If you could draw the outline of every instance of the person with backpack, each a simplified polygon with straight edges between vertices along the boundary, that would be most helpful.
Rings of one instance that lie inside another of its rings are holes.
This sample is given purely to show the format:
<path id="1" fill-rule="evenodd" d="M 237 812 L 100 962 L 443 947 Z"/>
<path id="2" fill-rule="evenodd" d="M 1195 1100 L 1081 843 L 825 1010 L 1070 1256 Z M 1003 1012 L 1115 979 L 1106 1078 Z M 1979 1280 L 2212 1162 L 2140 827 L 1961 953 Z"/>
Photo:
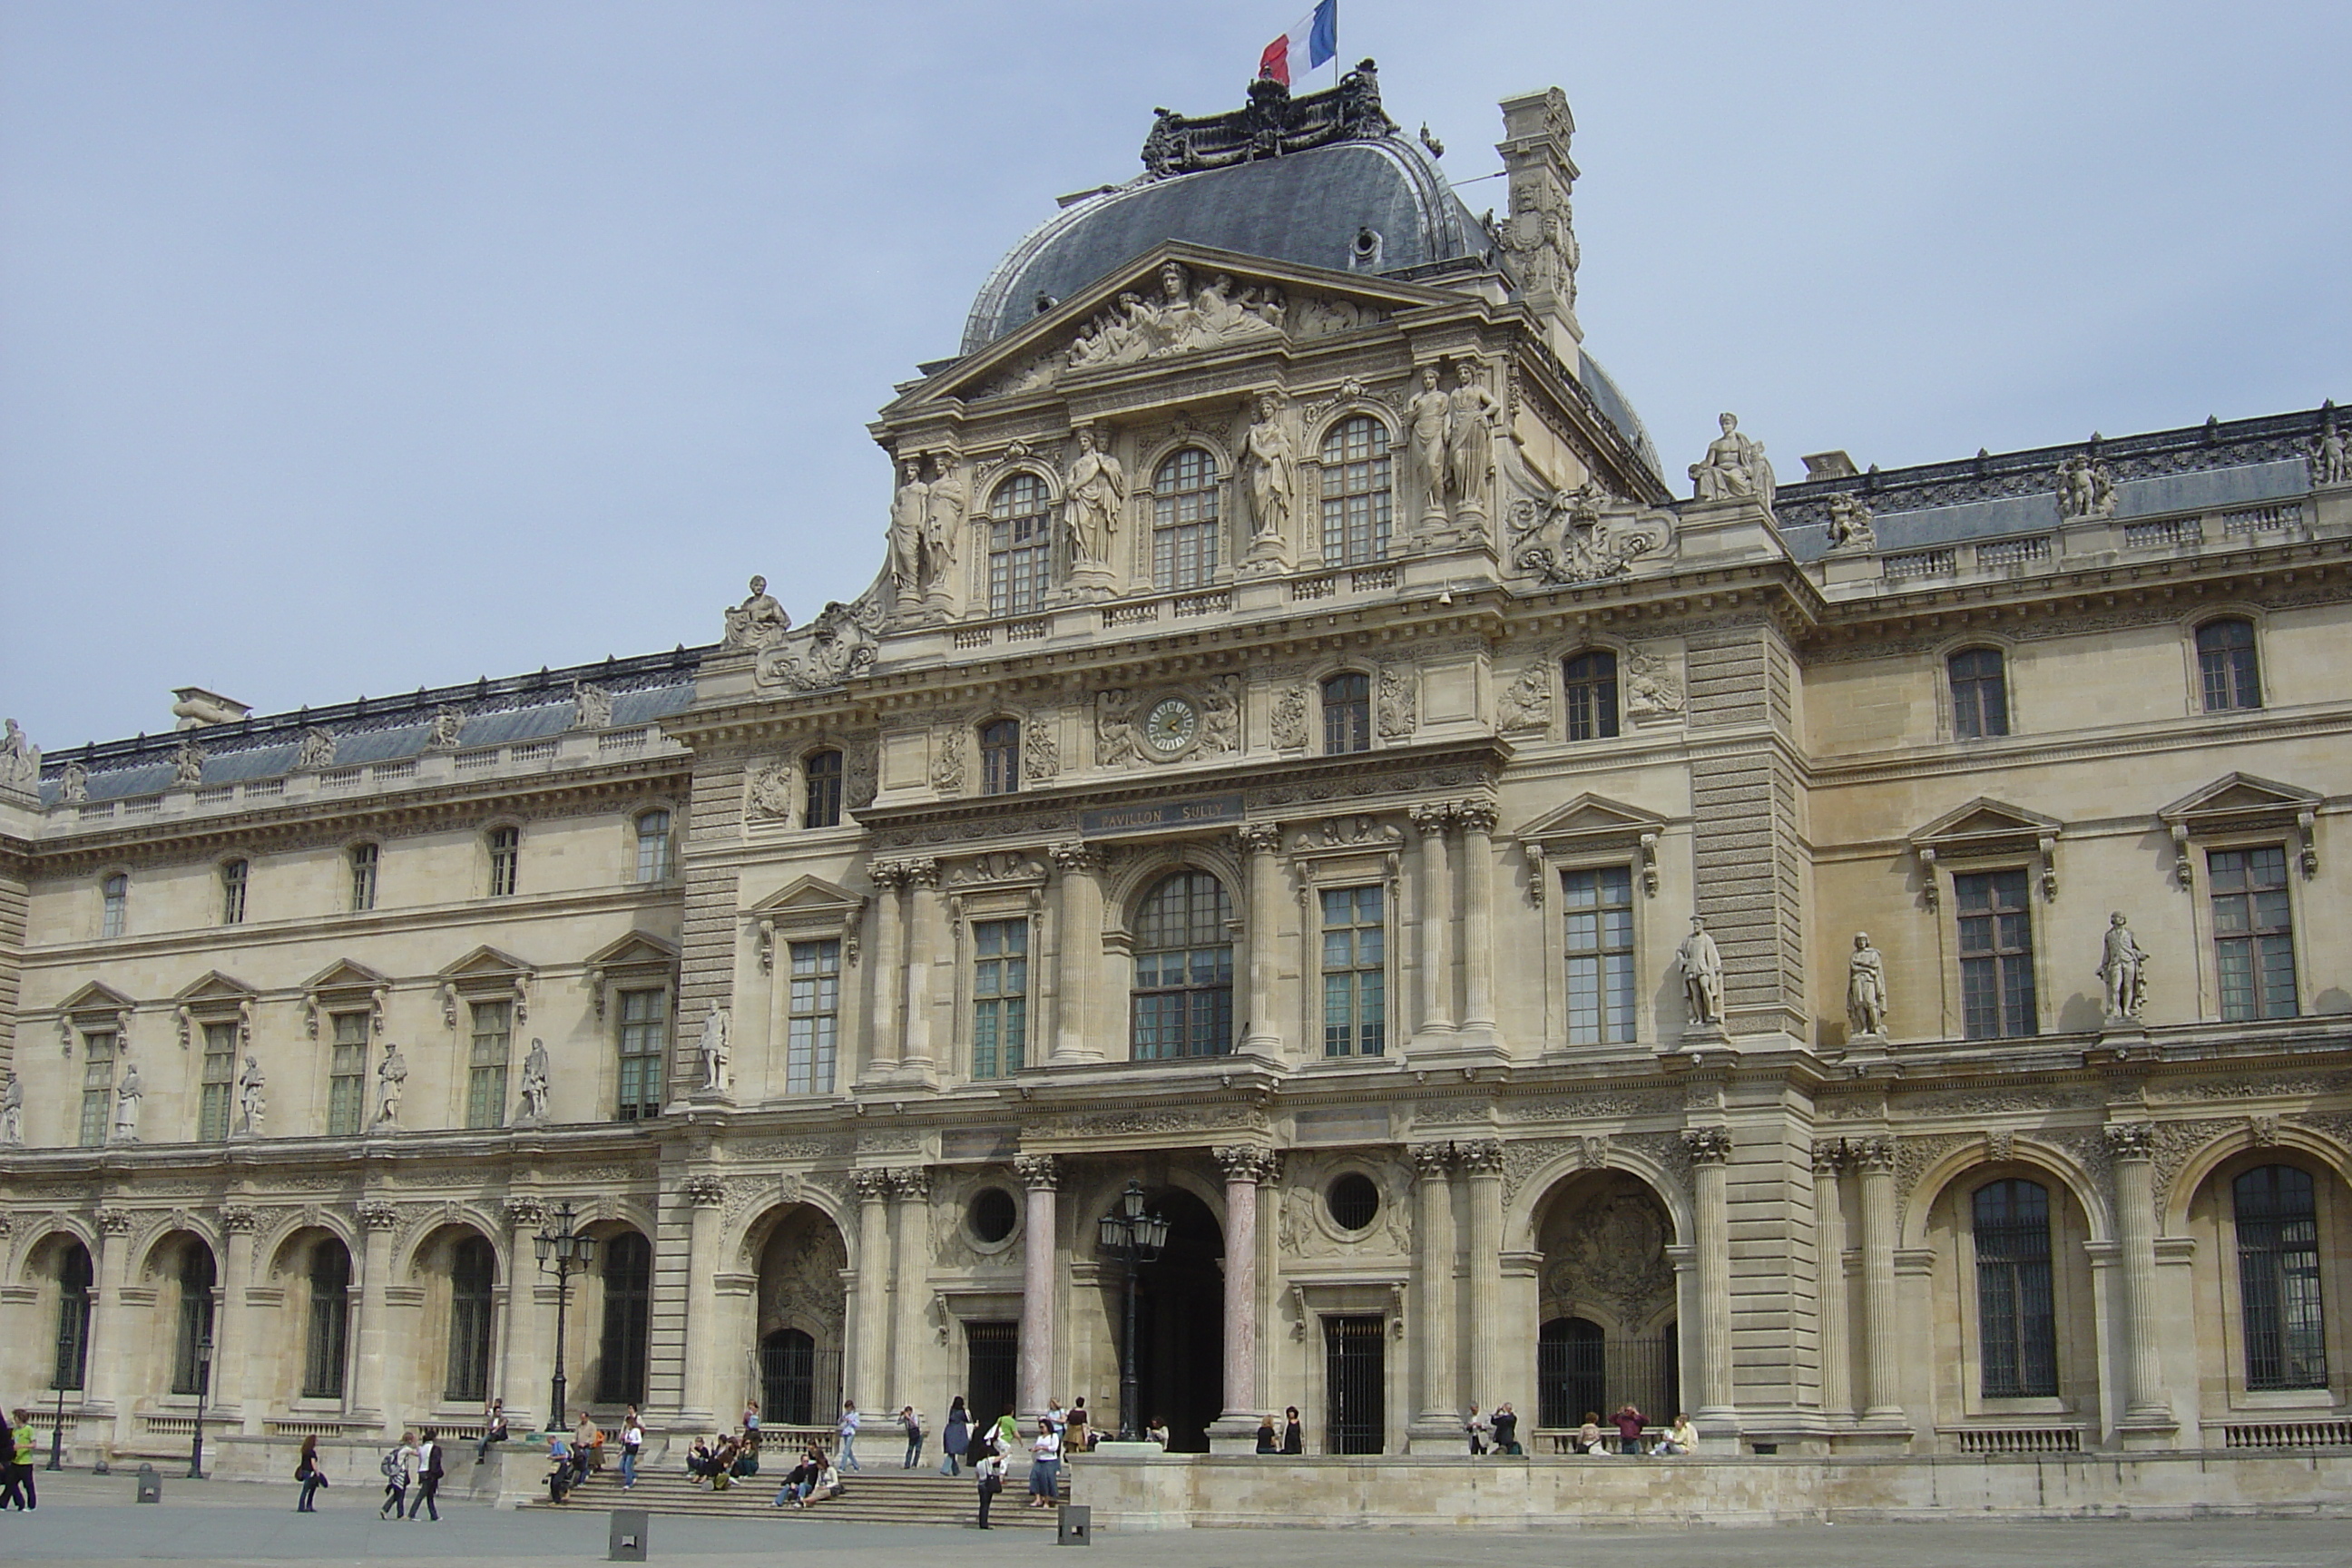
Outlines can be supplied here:
<path id="1" fill-rule="evenodd" d="M 549 1457 L 551 1468 L 547 1479 L 551 1501 L 558 1504 L 565 1502 L 572 1488 L 572 1460 L 565 1436 L 559 1431 L 549 1433 Z"/>
<path id="2" fill-rule="evenodd" d="M 990 1529 L 989 1513 L 993 1498 L 1003 1490 L 1006 1461 L 995 1440 L 993 1428 L 990 1428 L 985 1436 L 976 1440 L 979 1446 L 973 1466 L 978 1495 L 977 1528 L 983 1530 Z"/>
<path id="3" fill-rule="evenodd" d="M 438 1522 L 437 1490 L 445 1473 L 442 1445 L 438 1441 L 437 1427 L 427 1426 L 423 1431 L 421 1443 L 417 1452 L 419 1489 L 416 1497 L 408 1509 L 406 1517 L 413 1521 L 423 1510 L 434 1522 Z"/>
<path id="4" fill-rule="evenodd" d="M 385 1498 L 379 1510 L 379 1518 L 402 1519 L 407 1492 L 414 1479 L 417 1454 L 414 1431 L 404 1431 L 399 1443 L 385 1454 L 380 1463 L 380 1472 L 385 1479 Z"/>
<path id="5" fill-rule="evenodd" d="M 13 1503 L 20 1512 L 37 1508 L 37 1495 L 34 1479 L 34 1459 L 37 1449 L 26 1409 L 19 1408 L 10 1416 L 0 1418 L 0 1477 L 5 1477 L 5 1484 L 0 1486 L 0 1508 Z"/>
<path id="6" fill-rule="evenodd" d="M 621 1476 L 624 1490 L 635 1486 L 636 1466 L 644 1443 L 644 1433 L 636 1408 L 631 1405 L 625 1415 L 620 1435 L 622 1447 Z"/>
<path id="7" fill-rule="evenodd" d="M 296 1512 L 315 1512 L 315 1493 L 330 1484 L 317 1458 L 317 1439 L 315 1435 L 303 1438 L 294 1476 L 302 1488 Z"/>

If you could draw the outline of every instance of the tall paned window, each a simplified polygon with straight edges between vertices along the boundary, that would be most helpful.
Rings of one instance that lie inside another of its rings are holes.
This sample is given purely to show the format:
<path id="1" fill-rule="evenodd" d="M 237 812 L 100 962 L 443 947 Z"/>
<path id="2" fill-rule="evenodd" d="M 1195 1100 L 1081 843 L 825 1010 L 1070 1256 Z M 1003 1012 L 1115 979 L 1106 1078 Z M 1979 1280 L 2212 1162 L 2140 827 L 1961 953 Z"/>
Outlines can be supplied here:
<path id="1" fill-rule="evenodd" d="M 1323 1015 L 1324 1052 L 1327 1057 L 1377 1056 L 1385 1050 L 1385 917 L 1383 888 L 1377 885 L 1321 891 Z"/>
<path id="2" fill-rule="evenodd" d="M 86 1385 L 87 1357 L 92 1309 L 93 1263 L 88 1248 L 77 1240 L 65 1247 L 58 1268 L 59 1294 L 51 1389 L 83 1389 Z"/>
<path id="3" fill-rule="evenodd" d="M 2246 1363 L 2246 1384 L 2249 1390 L 2317 1389 L 2328 1387 L 2315 1184 L 2310 1174 L 2295 1166 L 2270 1165 L 2249 1170 L 2231 1184 Z"/>
<path id="4" fill-rule="evenodd" d="M 373 842 L 352 846 L 349 854 L 351 880 L 349 909 L 354 912 L 364 912 L 375 909 L 380 847 Z"/>
<path id="5" fill-rule="evenodd" d="M 1154 583 L 1162 590 L 1183 590 L 1205 586 L 1211 582 L 1219 563 L 1218 479 L 1214 458 L 1202 448 L 1186 447 L 1160 464 L 1154 477 L 1153 518 Z"/>
<path id="6" fill-rule="evenodd" d="M 1632 872 L 1627 867 L 1563 871 L 1561 880 L 1567 961 L 1567 1038 L 1570 1045 L 1627 1044 L 1635 1041 L 1635 986 Z"/>
<path id="7" fill-rule="evenodd" d="M 221 923 L 227 925 L 242 924 L 246 917 L 249 861 L 240 858 L 222 863 L 219 868 L 221 901 Z"/>
<path id="8" fill-rule="evenodd" d="M 2203 710 L 2210 711 L 2261 708 L 2263 702 L 2253 626 L 2247 620 L 2231 618 L 2211 622 L 2197 630 L 2196 643 Z"/>
<path id="9" fill-rule="evenodd" d="M 84 1146 L 104 1145 L 110 1133 L 119 1037 L 114 1031 L 94 1031 L 82 1035 L 84 1068 L 78 1141 Z"/>
<path id="10" fill-rule="evenodd" d="M 117 874 L 104 879 L 101 884 L 101 935 L 108 938 L 121 937 L 127 929 L 128 875 Z"/>
<path id="11" fill-rule="evenodd" d="M 2286 858 L 2283 847 L 2210 851 L 2208 863 L 2222 1018 L 2232 1021 L 2297 1016 L 2298 1002 Z"/>
<path id="12" fill-rule="evenodd" d="M 2006 736 L 2010 731 L 2003 654 L 1996 648 L 1974 648 L 1957 653 L 1947 663 L 1953 713 L 1954 733 L 1964 740 Z"/>
<path id="13" fill-rule="evenodd" d="M 1138 1061 L 1229 1054 L 1232 1046 L 1233 916 L 1229 897 L 1217 878 L 1203 872 L 1178 872 L 1159 882 L 1142 904 L 1135 932 L 1132 1056 Z"/>
<path id="14" fill-rule="evenodd" d="M 450 1402 L 475 1403 L 488 1398 L 495 1260 L 490 1243 L 477 1235 L 457 1242 L 452 1256 L 448 1354 L 444 1397 Z"/>
<path id="15" fill-rule="evenodd" d="M 328 1131 L 331 1135 L 354 1135 L 361 1132 L 365 1113 L 371 1015 L 363 1011 L 346 1011 L 331 1014 L 331 1035 Z"/>
<path id="16" fill-rule="evenodd" d="M 505 1100 L 511 1047 L 511 1002 L 502 1000 L 470 1004 L 471 1023 L 466 1126 L 470 1129 L 497 1128 L 505 1125 Z"/>
<path id="17" fill-rule="evenodd" d="M 1024 472 L 1014 475 L 994 491 L 989 525 L 988 588 L 990 613 L 998 616 L 1034 614 L 1039 609 L 1049 579 L 1050 511 L 1045 485 L 1037 476 Z"/>
<path id="18" fill-rule="evenodd" d="M 1982 1397 L 2053 1397 L 2058 1394 L 2048 1194 L 2041 1184 L 2019 1178 L 1988 1184 L 1974 1194 L 1972 1231 L 1977 1270 Z"/>
<path id="19" fill-rule="evenodd" d="M 1618 668 L 1615 653 L 1606 649 L 1593 649 L 1566 659 L 1563 666 L 1567 738 L 1575 741 L 1616 738 L 1620 733 Z"/>
<path id="20" fill-rule="evenodd" d="M 812 828 L 839 826 L 843 810 L 843 753 L 835 749 L 810 753 L 803 765 L 805 786 L 803 826 Z"/>
<path id="21" fill-rule="evenodd" d="M 663 1085 L 663 1070 L 668 1023 L 667 988 L 622 991 L 620 997 L 617 1120 L 629 1121 L 651 1118 L 659 1113 Z"/>
<path id="22" fill-rule="evenodd" d="M 604 1306 L 597 1381 L 596 1401 L 609 1405 L 643 1404 L 650 1314 L 652 1264 L 650 1243 L 637 1231 L 624 1231 L 604 1241 L 603 1271 Z"/>
<path id="23" fill-rule="evenodd" d="M 1321 450 L 1321 499 L 1322 556 L 1325 565 L 1354 565 L 1380 561 L 1388 555 L 1392 510 L 1391 469 L 1386 426 L 1367 416 L 1352 416 L 1327 433 Z"/>
<path id="24" fill-rule="evenodd" d="M 349 1253 L 341 1241 L 330 1238 L 319 1241 L 312 1248 L 309 1274 L 310 1301 L 305 1350 L 302 1398 L 341 1399 L 344 1393 L 351 1270 Z"/>
<path id="25" fill-rule="evenodd" d="M 982 793 L 992 795 L 1016 793 L 1020 786 L 1020 725 L 1015 720 L 1001 719 L 982 726 L 979 732 L 979 749 L 982 767 Z"/>
<path id="26" fill-rule="evenodd" d="M 207 1391 L 209 1350 L 214 1339 L 214 1310 L 215 1263 L 209 1249 L 194 1242 L 183 1249 L 178 1275 L 179 1295 L 172 1394 L 194 1395 Z"/>
<path id="27" fill-rule="evenodd" d="M 973 972 L 972 1076 L 976 1079 L 1009 1078 L 1025 1066 L 1028 921 L 1017 919 L 976 922 L 973 928 L 974 967 Z"/>
<path id="28" fill-rule="evenodd" d="M 491 830 L 487 837 L 489 863 L 488 894 L 492 897 L 511 897 L 519 889 L 520 829 L 512 826 L 502 826 Z"/>
<path id="29" fill-rule="evenodd" d="M 788 1093 L 826 1093 L 835 1088 L 840 1004 L 841 942 L 835 939 L 791 942 L 786 1084 Z"/>
<path id="30" fill-rule="evenodd" d="M 2038 1033 L 2027 871 L 2014 870 L 1954 876 L 1965 1037 L 1973 1039 L 2029 1037 Z"/>
<path id="31" fill-rule="evenodd" d="M 641 883 L 656 883 L 667 880 L 671 873 L 671 814 L 664 809 L 642 813 L 636 819 L 636 857 L 635 879 Z"/>
<path id="32" fill-rule="evenodd" d="M 201 1141 L 226 1140 L 231 1129 L 239 1027 L 236 1021 L 204 1023 L 197 1138 Z"/>
<path id="33" fill-rule="evenodd" d="M 1370 678 L 1364 672 L 1343 672 L 1325 679 L 1320 686 L 1325 755 L 1334 755 L 1365 752 L 1371 748 Z"/>

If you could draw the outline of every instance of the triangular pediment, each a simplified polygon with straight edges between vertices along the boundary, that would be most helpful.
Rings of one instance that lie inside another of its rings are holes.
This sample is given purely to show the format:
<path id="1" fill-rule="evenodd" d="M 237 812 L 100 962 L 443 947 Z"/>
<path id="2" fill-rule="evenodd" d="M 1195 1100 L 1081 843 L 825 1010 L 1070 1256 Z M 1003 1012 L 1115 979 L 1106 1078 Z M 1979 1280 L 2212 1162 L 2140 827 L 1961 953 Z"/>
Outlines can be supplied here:
<path id="1" fill-rule="evenodd" d="M 591 969 L 612 969 L 636 966 L 670 966 L 677 963 L 678 952 L 673 944 L 644 931 L 635 931 L 590 954 L 586 962 Z"/>
<path id="2" fill-rule="evenodd" d="M 138 1005 L 133 999 L 101 983 L 91 982 L 79 989 L 58 1006 L 59 1014 L 69 1016 L 129 1013 Z"/>
<path id="3" fill-rule="evenodd" d="M 336 991 L 373 991 L 392 985 L 391 978 L 354 961 L 344 959 L 338 961 L 304 984 L 304 991 L 314 994 Z"/>
<path id="4" fill-rule="evenodd" d="M 865 899 L 826 880 L 812 876 L 803 876 L 751 907 L 748 914 L 770 918 L 791 916 L 839 916 L 862 909 Z"/>
<path id="5" fill-rule="evenodd" d="M 477 948 L 456 963 L 440 972 L 439 978 L 446 982 L 460 984 L 469 981 L 514 980 L 527 978 L 533 973 L 532 966 L 507 952 L 488 945 Z"/>
<path id="6" fill-rule="evenodd" d="M 913 387 L 883 411 L 886 423 L 933 404 L 1037 391 L 1106 372 L 1238 349 L 1281 347 L 1423 307 L 1459 303 L 1459 295 L 1430 287 L 1170 241 L 1160 243 L 1046 310 L 1033 321 Z M 1172 300 L 1161 270 L 1171 263 L 1183 270 L 1182 287 Z"/>
<path id="7" fill-rule="evenodd" d="M 2251 826 L 2294 821 L 2301 815 L 2315 812 L 2322 797 L 2315 792 L 2234 772 L 2158 810 L 2157 816 L 2167 825 L 2184 824 L 2195 826 Z"/>
<path id="8" fill-rule="evenodd" d="M 1939 817 L 1908 836 L 1915 847 L 1930 848 L 1946 855 L 1979 851 L 1996 851 L 2020 846 L 2032 848 L 2046 838 L 2055 838 L 2063 828 L 2057 819 L 1986 797 L 1980 797 Z"/>
<path id="9" fill-rule="evenodd" d="M 1625 804 L 1589 793 L 1574 798 L 1517 830 L 1515 836 L 1523 842 L 1549 843 L 1569 841 L 1635 840 L 1642 835 L 1661 832 L 1664 824 L 1656 815 Z"/>
<path id="10" fill-rule="evenodd" d="M 215 969 L 176 994 L 174 999 L 182 1007 L 209 1002 L 240 1003 L 251 1000 L 257 995 L 257 988 Z"/>

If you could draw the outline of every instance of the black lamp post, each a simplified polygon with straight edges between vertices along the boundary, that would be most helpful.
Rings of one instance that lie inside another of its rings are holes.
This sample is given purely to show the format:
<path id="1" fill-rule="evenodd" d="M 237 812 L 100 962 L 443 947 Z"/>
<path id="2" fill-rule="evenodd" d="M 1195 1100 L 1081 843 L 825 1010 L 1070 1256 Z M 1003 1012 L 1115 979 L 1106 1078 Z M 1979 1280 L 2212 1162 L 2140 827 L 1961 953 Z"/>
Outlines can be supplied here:
<path id="1" fill-rule="evenodd" d="M 60 1381 L 56 1386 L 56 1413 L 53 1426 L 51 1451 L 46 1468 L 51 1471 L 63 1470 L 63 1447 L 62 1424 L 66 1388 Z"/>
<path id="2" fill-rule="evenodd" d="M 556 1276 L 558 1293 L 558 1320 L 551 1387 L 551 1411 L 546 1429 L 562 1430 L 568 1413 L 563 1352 L 569 1277 L 575 1271 L 583 1271 L 592 1264 L 598 1240 L 575 1231 L 573 1208 L 568 1200 L 556 1208 L 551 1227 L 533 1236 L 540 1268 Z"/>
<path id="3" fill-rule="evenodd" d="M 195 1348 L 197 1367 L 198 1402 L 195 1412 L 188 1479 L 204 1479 L 203 1449 L 205 1406 L 209 1387 L 209 1372 L 215 1345 L 208 1327 L 198 1339 Z"/>
<path id="4" fill-rule="evenodd" d="M 1169 1223 L 1160 1215 L 1145 1212 L 1146 1196 L 1139 1183 L 1129 1181 L 1113 1209 L 1098 1219 L 1100 1247 L 1118 1258 L 1124 1267 L 1126 1293 L 1120 1387 L 1120 1442 L 1139 1441 L 1139 1434 L 1135 1417 L 1137 1400 L 1137 1309 L 1139 1267 L 1158 1259 L 1167 1241 Z"/>

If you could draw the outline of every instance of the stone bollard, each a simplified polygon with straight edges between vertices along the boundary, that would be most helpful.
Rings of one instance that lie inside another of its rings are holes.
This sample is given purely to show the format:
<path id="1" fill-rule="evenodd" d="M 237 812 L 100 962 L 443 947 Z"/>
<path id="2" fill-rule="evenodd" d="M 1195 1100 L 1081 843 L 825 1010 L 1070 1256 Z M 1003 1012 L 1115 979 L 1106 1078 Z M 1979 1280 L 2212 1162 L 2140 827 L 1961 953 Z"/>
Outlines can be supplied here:
<path id="1" fill-rule="evenodd" d="M 136 1476 L 136 1502 L 140 1504 L 160 1503 L 162 1495 L 161 1477 L 152 1464 L 142 1463 Z"/>
<path id="2" fill-rule="evenodd" d="M 643 1562 L 647 1560 L 647 1531 L 649 1513 L 642 1510 L 614 1510 L 611 1511 L 608 1539 L 608 1560 L 619 1562 Z"/>
<path id="3" fill-rule="evenodd" d="M 1056 1544 L 1066 1546 L 1086 1546 L 1091 1544 L 1091 1512 L 1089 1505 L 1064 1505 L 1059 1509 L 1057 1521 L 1058 1528 Z"/>

